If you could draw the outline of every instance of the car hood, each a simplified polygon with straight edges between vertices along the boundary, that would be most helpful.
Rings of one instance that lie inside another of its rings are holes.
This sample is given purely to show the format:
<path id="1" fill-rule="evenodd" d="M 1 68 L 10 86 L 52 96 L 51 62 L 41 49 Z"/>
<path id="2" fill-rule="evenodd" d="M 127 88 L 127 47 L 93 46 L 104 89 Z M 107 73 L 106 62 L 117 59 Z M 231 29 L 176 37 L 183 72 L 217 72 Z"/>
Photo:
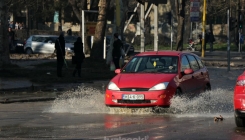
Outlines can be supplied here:
<path id="1" fill-rule="evenodd" d="M 131 87 L 138 88 L 136 87 L 145 88 L 150 88 L 162 82 L 171 82 L 177 74 L 127 74 L 121 73 L 123 74 L 119 74 L 112 79 L 112 83 L 113 82 L 120 88 L 127 88 Z"/>

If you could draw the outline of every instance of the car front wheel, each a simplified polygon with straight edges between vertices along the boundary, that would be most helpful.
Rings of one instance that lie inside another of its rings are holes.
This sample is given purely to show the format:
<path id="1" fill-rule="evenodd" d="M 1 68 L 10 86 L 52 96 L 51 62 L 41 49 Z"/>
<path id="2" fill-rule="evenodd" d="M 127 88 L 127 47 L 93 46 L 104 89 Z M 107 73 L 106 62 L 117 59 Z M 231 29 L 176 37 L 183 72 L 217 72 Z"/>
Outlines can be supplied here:
<path id="1" fill-rule="evenodd" d="M 26 54 L 32 54 L 33 53 L 31 49 L 29 48 L 26 49 Z"/>
<path id="2" fill-rule="evenodd" d="M 176 97 L 177 96 L 181 96 L 182 94 L 181 90 L 179 89 L 181 88 L 177 88 L 175 92 Z"/>
<path id="3" fill-rule="evenodd" d="M 242 117 L 235 116 L 235 122 L 237 127 L 245 127 L 245 118 L 240 118 Z"/>
<path id="4" fill-rule="evenodd" d="M 205 87 L 204 92 L 209 91 L 211 91 L 211 86 L 208 84 L 206 84 Z"/>

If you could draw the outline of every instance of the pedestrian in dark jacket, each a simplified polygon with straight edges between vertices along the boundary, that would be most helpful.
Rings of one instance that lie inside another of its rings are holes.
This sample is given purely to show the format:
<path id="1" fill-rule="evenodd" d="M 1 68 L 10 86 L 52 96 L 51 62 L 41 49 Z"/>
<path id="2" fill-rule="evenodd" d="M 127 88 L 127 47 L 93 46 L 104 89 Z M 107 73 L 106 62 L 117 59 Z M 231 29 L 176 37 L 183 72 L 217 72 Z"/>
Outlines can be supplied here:
<path id="1" fill-rule="evenodd" d="M 202 35 L 200 34 L 198 35 L 199 41 L 199 43 L 201 47 L 201 51 L 202 49 Z"/>
<path id="2" fill-rule="evenodd" d="M 210 29 L 208 33 L 209 38 L 208 43 L 209 41 L 210 48 L 210 52 L 214 51 L 213 50 L 213 42 L 215 42 L 215 39 L 213 34 Z"/>
<path id="3" fill-rule="evenodd" d="M 12 29 L 12 28 L 9 27 L 8 30 L 8 34 L 9 46 L 9 50 L 11 51 L 15 49 L 12 47 L 14 47 L 15 33 Z"/>
<path id="4" fill-rule="evenodd" d="M 119 69 L 120 67 L 119 63 L 120 59 L 120 58 L 122 55 L 121 54 L 121 50 L 123 46 L 122 42 L 121 41 L 118 37 L 118 34 L 116 33 L 115 32 L 114 37 L 113 50 L 112 55 L 114 64 L 116 69 Z"/>
<path id="5" fill-rule="evenodd" d="M 209 35 L 207 31 L 205 31 L 205 36 L 204 47 L 204 51 L 206 51 L 206 45 L 209 41 Z"/>
<path id="6" fill-rule="evenodd" d="M 82 63 L 85 58 L 85 56 L 83 50 L 83 45 L 81 37 L 80 38 L 79 36 L 74 44 L 74 52 L 75 54 L 76 66 L 73 72 L 73 76 L 75 77 L 76 76 L 76 72 L 78 72 L 78 76 L 81 77 L 81 67 Z"/>
<path id="7" fill-rule="evenodd" d="M 65 60 L 65 42 L 64 35 L 62 32 L 59 37 L 59 38 L 56 39 L 55 46 L 56 53 L 57 59 L 57 75 L 58 77 L 62 77 L 62 70 Z"/>

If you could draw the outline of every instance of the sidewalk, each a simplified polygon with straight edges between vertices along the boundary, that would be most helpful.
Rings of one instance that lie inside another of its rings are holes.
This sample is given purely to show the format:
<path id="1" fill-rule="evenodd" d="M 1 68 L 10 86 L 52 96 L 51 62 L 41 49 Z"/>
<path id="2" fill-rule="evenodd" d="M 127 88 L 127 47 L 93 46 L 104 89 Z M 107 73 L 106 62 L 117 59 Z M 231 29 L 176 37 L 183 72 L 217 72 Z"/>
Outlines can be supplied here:
<path id="1" fill-rule="evenodd" d="M 207 51 L 204 53 L 204 57 L 200 57 L 202 56 L 202 53 L 198 51 L 194 51 L 196 52 L 191 52 L 197 55 L 204 61 L 206 66 L 212 66 L 227 67 L 228 65 L 228 55 L 227 51 L 215 51 L 211 52 Z M 245 66 L 245 62 L 244 60 L 245 56 L 245 52 L 239 52 L 231 51 L 230 54 L 230 66 L 233 67 L 241 67 Z"/>
<path id="2" fill-rule="evenodd" d="M 58 84 L 48 85 L 42 84 L 37 84 L 30 82 L 31 81 L 27 79 L 1 78 L 0 79 L 0 104 L 4 104 L 18 102 L 29 102 L 46 101 L 50 101 L 55 100 L 58 96 L 66 91 L 69 91 L 78 87 L 82 85 L 87 86 L 92 86 L 95 88 L 103 89 L 109 82 L 108 80 L 103 80 L 91 82 L 83 83 Z"/>

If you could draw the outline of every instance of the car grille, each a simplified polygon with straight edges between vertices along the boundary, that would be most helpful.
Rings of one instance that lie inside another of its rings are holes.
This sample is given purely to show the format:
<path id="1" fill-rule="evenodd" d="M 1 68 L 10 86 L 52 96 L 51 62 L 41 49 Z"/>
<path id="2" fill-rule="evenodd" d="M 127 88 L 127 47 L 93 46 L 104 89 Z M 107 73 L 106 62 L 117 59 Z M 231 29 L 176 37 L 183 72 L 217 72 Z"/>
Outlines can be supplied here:
<path id="1" fill-rule="evenodd" d="M 120 91 L 148 91 L 150 89 L 148 88 L 121 88 Z"/>
<path id="2" fill-rule="evenodd" d="M 117 99 L 117 103 L 128 104 L 138 104 L 151 103 L 151 101 L 149 100 L 123 100 L 119 99 L 118 101 Z"/>

